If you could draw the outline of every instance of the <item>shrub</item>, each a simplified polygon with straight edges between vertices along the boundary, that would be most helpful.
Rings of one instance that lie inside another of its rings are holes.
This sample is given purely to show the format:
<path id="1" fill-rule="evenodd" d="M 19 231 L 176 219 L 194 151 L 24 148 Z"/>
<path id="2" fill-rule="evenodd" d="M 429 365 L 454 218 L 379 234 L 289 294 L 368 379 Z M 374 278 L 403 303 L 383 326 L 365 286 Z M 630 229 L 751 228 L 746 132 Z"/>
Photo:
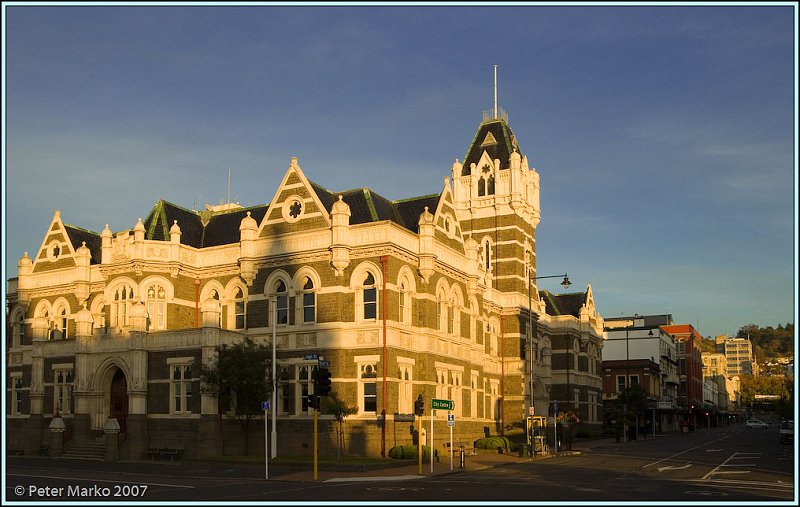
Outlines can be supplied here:
<path id="1" fill-rule="evenodd" d="M 474 444 L 475 449 L 503 449 L 507 450 L 511 448 L 511 444 L 508 438 L 504 437 L 496 436 L 491 437 L 478 439 Z"/>
<path id="2" fill-rule="evenodd" d="M 417 446 L 411 445 L 393 446 L 389 451 L 389 457 L 396 459 L 418 459 Z M 422 454 L 423 460 L 429 460 L 430 456 L 430 446 L 422 446 Z M 435 456 L 439 456 L 438 450 L 435 450 Z"/>

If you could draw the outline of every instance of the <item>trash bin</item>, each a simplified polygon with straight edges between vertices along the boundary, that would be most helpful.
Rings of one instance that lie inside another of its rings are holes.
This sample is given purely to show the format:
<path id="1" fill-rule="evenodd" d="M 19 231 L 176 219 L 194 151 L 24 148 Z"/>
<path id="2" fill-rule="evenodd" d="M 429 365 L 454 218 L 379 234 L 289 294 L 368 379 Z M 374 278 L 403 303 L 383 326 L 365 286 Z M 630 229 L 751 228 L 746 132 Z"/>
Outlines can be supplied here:
<path id="1" fill-rule="evenodd" d="M 460 459 L 460 468 L 465 468 L 465 449 L 463 445 L 459 445 Z"/>

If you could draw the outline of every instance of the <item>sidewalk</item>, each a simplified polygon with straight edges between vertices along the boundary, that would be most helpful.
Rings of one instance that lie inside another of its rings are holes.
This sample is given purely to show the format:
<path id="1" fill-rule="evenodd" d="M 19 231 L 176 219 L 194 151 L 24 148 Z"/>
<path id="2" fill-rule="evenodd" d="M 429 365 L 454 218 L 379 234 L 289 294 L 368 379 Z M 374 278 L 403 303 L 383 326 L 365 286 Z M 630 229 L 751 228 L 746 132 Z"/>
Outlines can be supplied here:
<path id="1" fill-rule="evenodd" d="M 396 466 L 386 466 L 368 471 L 344 470 L 318 470 L 318 481 L 359 481 L 390 480 L 407 480 L 451 473 L 472 472 L 505 465 L 543 461 L 558 456 L 578 456 L 583 453 L 596 451 L 606 447 L 625 445 L 635 445 L 638 441 L 625 442 L 621 441 L 617 442 L 615 437 L 608 438 L 577 440 L 573 441 L 571 450 L 560 450 L 554 454 L 520 457 L 518 452 L 512 453 L 500 453 L 488 451 L 479 451 L 475 454 L 465 456 L 465 468 L 460 468 L 459 452 L 453 454 L 453 470 L 450 469 L 449 453 L 442 453 L 438 462 L 434 462 L 433 473 L 429 462 L 422 463 L 422 475 L 420 475 L 418 462 L 413 460 L 400 460 Z M 309 469 L 276 476 L 275 480 L 298 481 L 313 481 L 313 469 Z M 655 435 L 655 439 L 680 435 L 676 433 Z M 642 442 L 654 439 L 651 435 L 647 439 L 641 438 Z"/>

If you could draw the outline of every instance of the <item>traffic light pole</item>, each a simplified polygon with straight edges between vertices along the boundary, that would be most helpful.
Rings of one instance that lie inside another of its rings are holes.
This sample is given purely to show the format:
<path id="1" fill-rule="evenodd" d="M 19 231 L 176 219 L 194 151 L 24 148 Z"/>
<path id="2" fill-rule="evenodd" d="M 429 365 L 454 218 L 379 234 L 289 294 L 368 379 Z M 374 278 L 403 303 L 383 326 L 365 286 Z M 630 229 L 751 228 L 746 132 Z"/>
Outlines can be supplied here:
<path id="1" fill-rule="evenodd" d="M 314 457 L 313 462 L 313 479 L 314 481 L 318 480 L 318 440 L 317 429 L 318 413 L 318 409 L 314 408 L 313 436 Z"/>
<path id="2" fill-rule="evenodd" d="M 417 417 L 418 425 L 418 474 L 423 476 L 422 465 L 422 444 L 421 439 L 422 421 L 422 417 Z"/>

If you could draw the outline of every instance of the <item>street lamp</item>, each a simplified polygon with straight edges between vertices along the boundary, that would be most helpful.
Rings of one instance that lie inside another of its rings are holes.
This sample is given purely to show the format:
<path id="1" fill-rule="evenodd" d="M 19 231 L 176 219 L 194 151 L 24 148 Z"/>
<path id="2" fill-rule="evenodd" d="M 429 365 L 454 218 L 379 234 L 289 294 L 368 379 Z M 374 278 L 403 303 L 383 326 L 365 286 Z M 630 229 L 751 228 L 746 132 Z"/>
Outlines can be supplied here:
<path id="1" fill-rule="evenodd" d="M 625 381 L 625 386 L 626 392 L 630 387 L 629 360 L 629 331 L 631 327 L 636 325 L 636 320 L 639 316 L 635 313 L 632 320 L 626 327 L 626 359 L 625 368 L 626 372 Z M 624 429 L 625 441 L 628 441 L 627 412 L 627 403 L 625 403 L 623 407 L 624 411 Z M 635 427 L 636 434 L 638 437 L 638 412 L 636 415 L 637 419 Z"/>
<path id="2" fill-rule="evenodd" d="M 532 298 L 532 281 L 535 280 L 549 278 L 560 278 L 561 275 L 546 276 L 532 277 L 532 267 L 528 267 L 528 308 L 529 312 L 528 329 L 529 356 L 530 370 L 530 395 L 529 416 L 535 415 L 535 404 L 534 391 L 535 387 L 533 371 L 534 373 L 533 323 Z M 566 289 L 572 284 L 565 272 L 561 285 Z M 535 319 L 538 321 L 538 314 Z"/>

